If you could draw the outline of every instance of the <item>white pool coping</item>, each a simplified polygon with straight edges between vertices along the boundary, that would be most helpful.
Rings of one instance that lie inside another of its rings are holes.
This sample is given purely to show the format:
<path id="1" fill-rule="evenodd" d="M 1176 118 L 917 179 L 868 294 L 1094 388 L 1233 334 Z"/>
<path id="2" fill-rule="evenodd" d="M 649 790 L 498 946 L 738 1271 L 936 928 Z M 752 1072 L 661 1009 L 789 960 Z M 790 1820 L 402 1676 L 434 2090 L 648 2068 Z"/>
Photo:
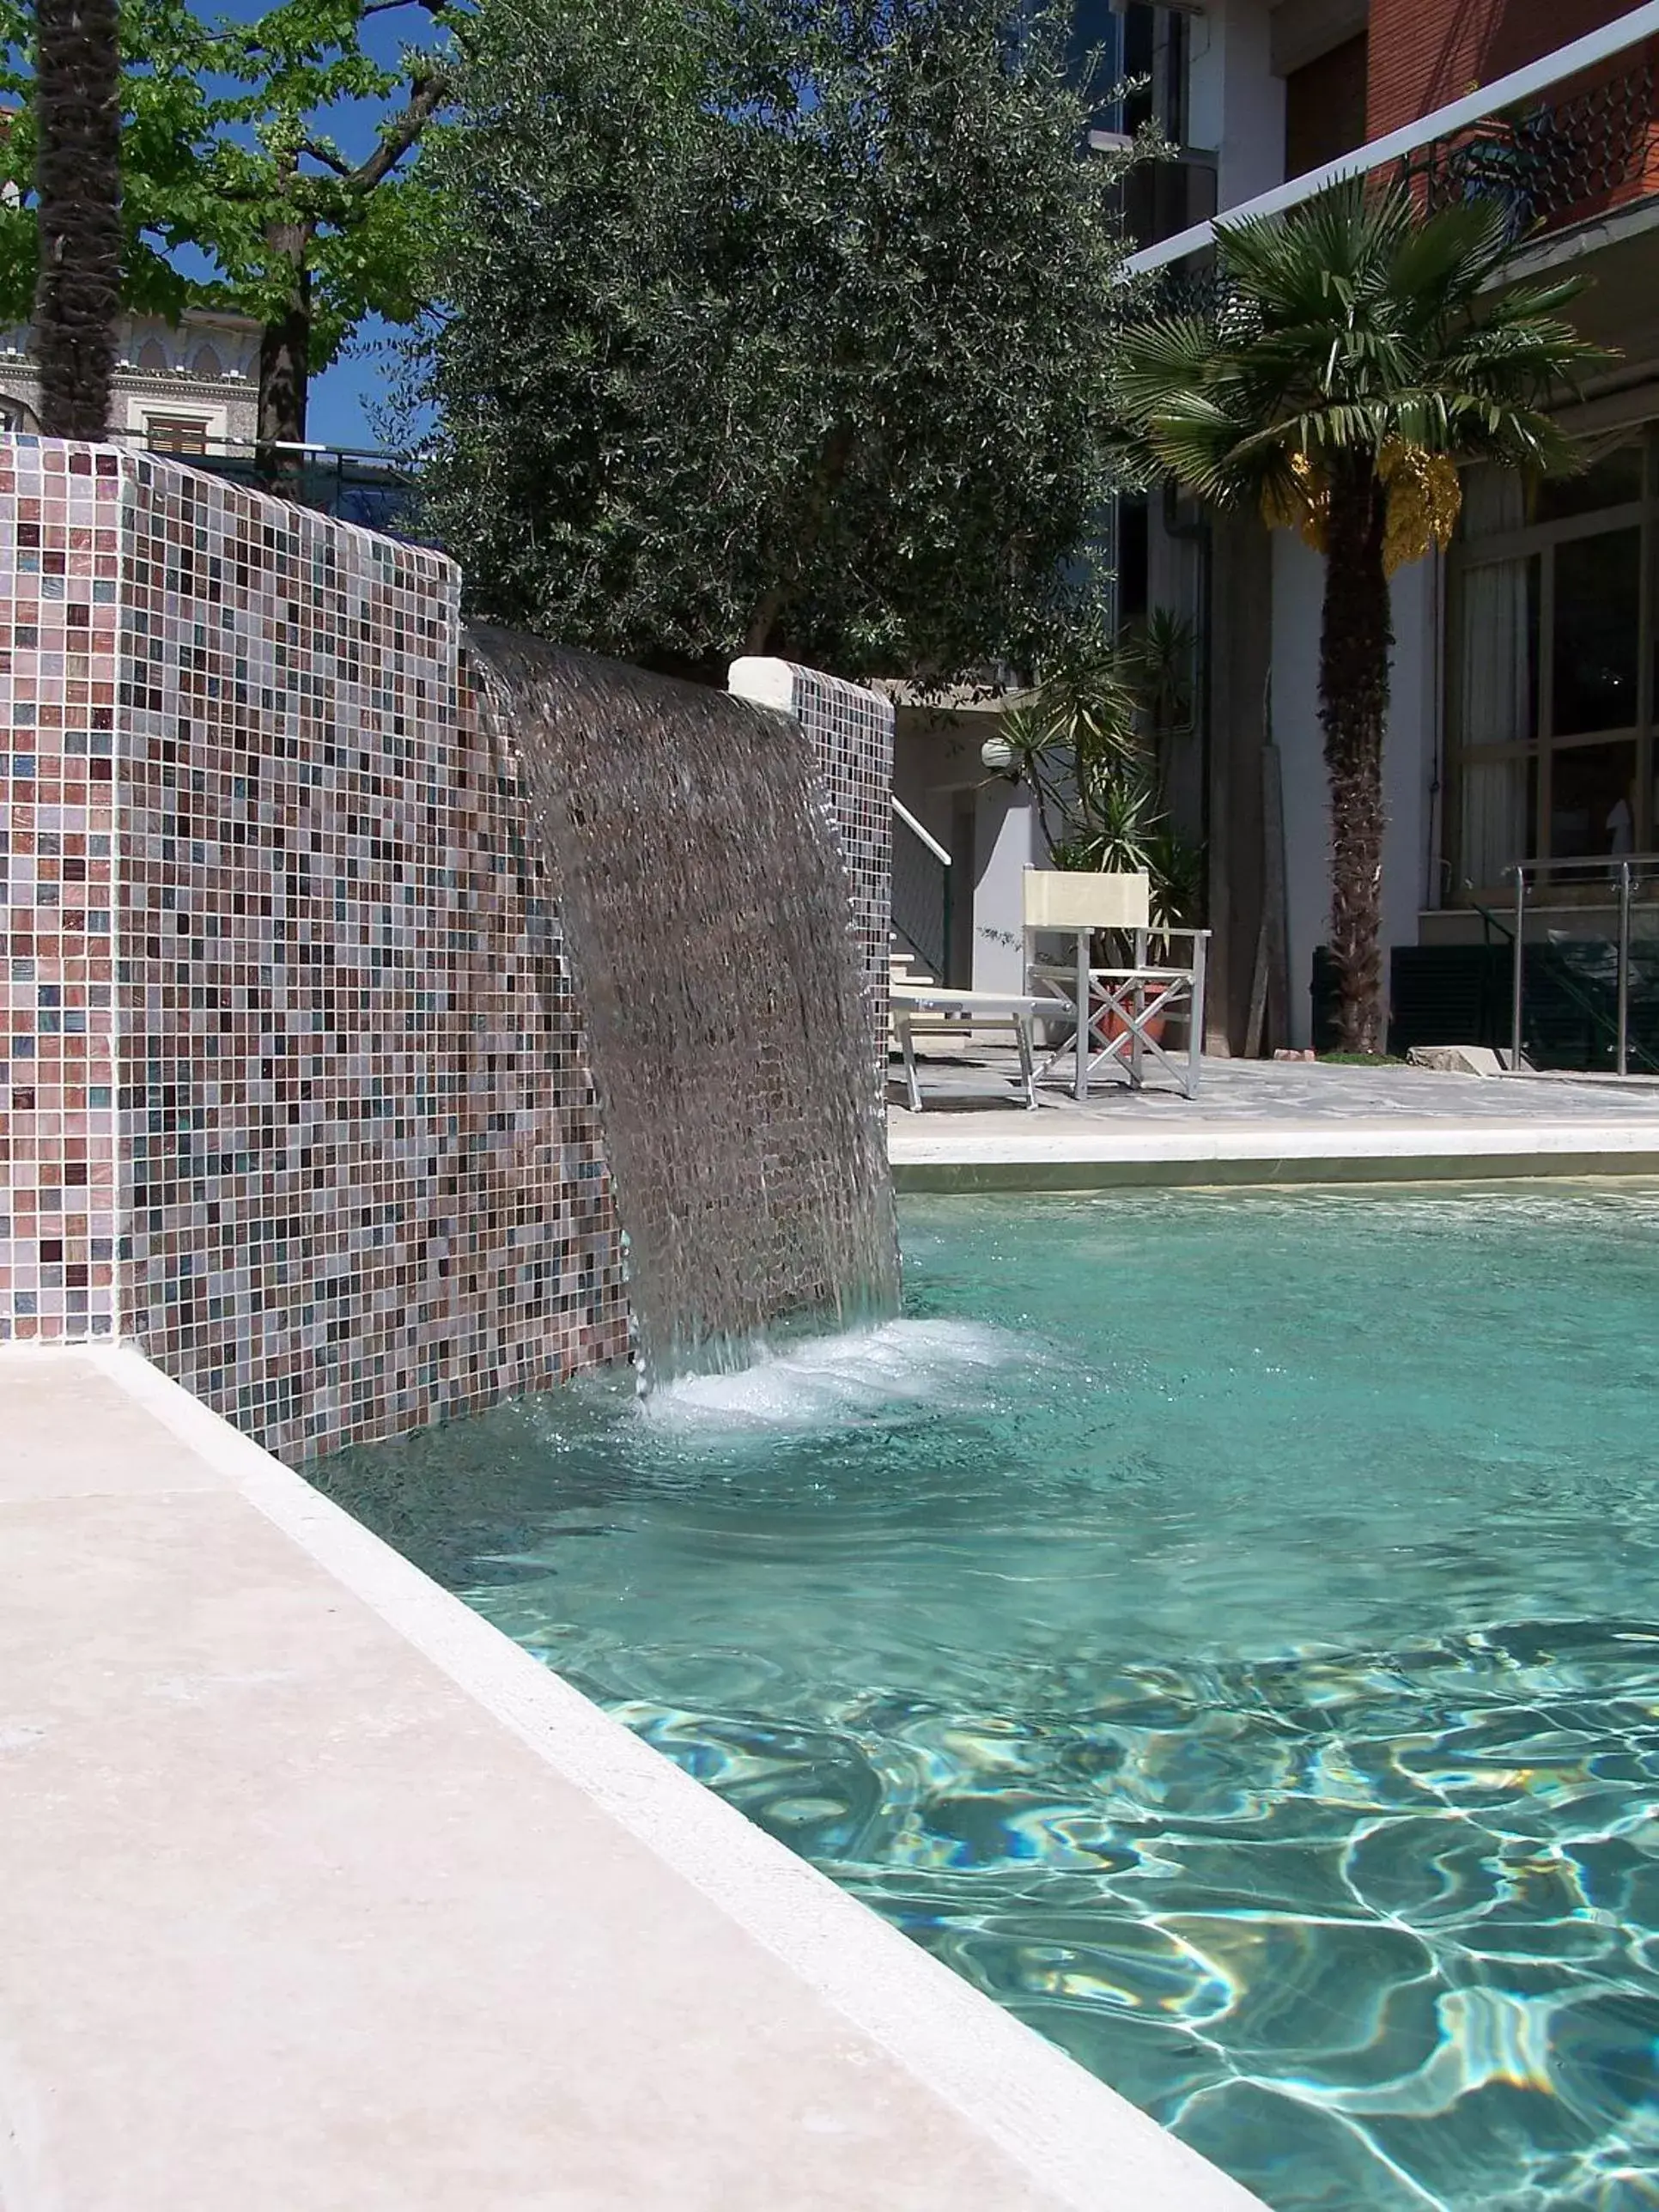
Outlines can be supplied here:
<path id="1" fill-rule="evenodd" d="M 899 1189 L 1079 1188 L 1133 1184 L 1288 1183 L 1659 1174 L 1659 1119 L 1500 1121 L 1442 1116 L 1393 1120 L 1212 1121 L 1148 1127 L 1059 1116 L 996 1115 L 893 1116 L 888 1150 Z"/>
<path id="2" fill-rule="evenodd" d="M 25 1535 L 53 1559 L 85 1545 L 89 1513 L 104 1547 L 125 1542 L 135 1577 L 157 1547 L 185 1542 L 191 1513 L 270 1550 L 234 1517 L 239 1498 L 309 1561 L 296 1575 L 277 1561 L 295 1618 L 313 1618 L 319 1639 L 349 1600 L 368 1608 L 406 1653 L 374 1637 L 375 1664 L 406 1683 L 412 1711 L 430 1680 L 426 1662 L 568 1785 L 614 1833 L 718 1911 L 727 1934 L 698 1938 L 750 1974 L 755 1945 L 787 1970 L 790 1986 L 768 2019 L 734 2023 L 718 2002 L 723 1973 L 710 1977 L 708 2036 L 726 2039 L 724 2078 L 750 2100 L 764 2087 L 772 2041 L 782 2033 L 797 2051 L 797 2076 L 781 2060 L 772 2140 L 752 2144 L 754 2161 L 799 2160 L 799 2192 L 757 2196 L 756 2206 L 1017 2212 L 1017 2208 L 1078 2207 L 1078 2212 L 1243 2212 L 1259 2202 L 1088 2073 L 689 1777 L 154 1368 L 137 1350 L 123 1346 L 0 1346 L 0 1407 L 10 1395 L 49 1446 L 34 1465 L 85 1453 L 88 1472 L 60 1481 L 31 1483 L 25 1440 L 9 1488 L 0 1455 L 0 1538 Z M 190 2081 L 179 2081 L 180 2111 L 125 2108 L 120 2059 L 83 2041 L 72 2070 L 94 2078 L 67 2081 L 50 2070 L 52 2029 L 29 2025 L 40 2004 L 79 2002 L 80 1976 L 118 1976 L 122 1968 L 89 1936 L 76 1938 L 82 1887 L 74 1865 L 30 1869 L 48 1902 L 34 1915 L 60 1987 L 43 1993 L 0 1971 L 0 2204 L 5 2212 L 146 2212 L 170 2206 L 220 2207 L 171 2170 L 138 2180 L 152 2136 L 163 2150 L 192 2126 L 210 2158 L 212 2109 L 190 2110 Z M 659 2190 L 578 2185 L 597 2146 L 574 2139 L 568 2115 L 547 2121 L 546 2190 L 529 2195 L 467 2184 L 449 2194 L 417 2146 L 388 2141 L 338 2199 L 345 2212 L 506 2212 L 507 2206 L 732 2212 L 752 2199 L 730 2180 L 733 2145 L 720 2108 L 678 2114 L 673 2134 L 679 2164 Z M 239 2120 L 249 2179 L 237 2212 L 333 2208 L 337 2198 L 308 2182 L 298 2196 L 287 2160 L 293 2117 L 255 2093 Z M 337 1741 L 343 1747 L 340 1787 L 368 1787 L 373 1760 L 351 1753 L 352 1683 L 304 1690 L 313 1703 L 301 1740 Z M 176 1443 L 177 1490 L 153 1474 L 129 1480 L 100 1451 L 131 1456 L 136 1433 L 125 1414 L 113 1424 L 93 1378 L 114 1386 L 132 1414 L 167 1432 L 166 1453 Z M 438 2018 L 410 2045 L 408 2064 L 434 2069 L 434 2096 L 481 2057 L 463 2044 L 471 2014 Z M 49 1730 L 22 1722 L 16 1770 L 61 1792 L 85 1778 Z M 262 1771 L 257 1732 L 267 1709 L 246 1667 L 222 1679 L 239 1686 L 236 1755 Z M 77 2098 L 129 2132 L 110 2146 L 53 2141 L 53 2113 L 66 2130 Z M 524 1880 L 518 1862 L 491 1867 L 476 1838 L 457 1837 L 452 1875 L 459 1884 Z M 330 1955 L 343 2006 L 357 2001 L 353 1978 L 384 1970 L 369 1936 Z M 207 1989 L 229 1970 L 210 1954 L 213 1936 L 188 1913 L 177 1940 L 204 1954 L 177 1962 Z M 418 1771 L 441 1798 L 449 1746 L 442 1715 L 422 1723 Z M 677 2077 L 637 2080 L 638 2110 L 653 2127 L 676 2120 Z M 300 1942 L 308 1895 L 302 1866 L 289 1869 L 292 1893 L 248 1898 L 246 1911 L 293 1913 Z M 797 2094 L 799 2049 L 821 2050 L 822 2093 L 804 2134 Z M 531 1917 L 540 1937 L 560 1917 L 585 1912 L 584 1900 L 555 1891 L 532 1897 Z M 83 1721 L 130 1686 L 95 1668 L 76 1691 Z M 323 2071 L 309 2093 L 327 2102 L 328 1990 L 314 2058 Z M 77 1664 L 72 1644 L 38 1680 L 54 1692 Z M 625 1954 L 634 1937 L 634 1915 L 600 1931 Z M 328 1833 L 334 1817 L 325 1802 L 301 1807 L 309 1826 Z M 891 2143 L 919 2142 L 915 2170 L 897 2171 Z M 7 1735 L 9 1692 L 0 1669 L 0 1755 L 12 1747 Z M 546 1807 L 526 1806 L 526 1835 L 548 1830 Z M 181 1855 L 193 1849 L 189 1815 L 181 1807 L 175 1842 Z M 166 1667 L 163 1650 L 134 1653 L 131 1664 Z M 296 1655 L 268 1652 L 274 1684 Z M 513 2027 L 512 1990 L 502 1991 L 500 2033 Z M 341 1805 L 340 1823 L 362 1819 L 356 1798 Z M 875 2123 L 890 2130 L 878 2172 Z M 53 1378 L 47 1415 L 38 1413 L 44 1378 Z M 50 1577 L 36 1577 L 38 1602 L 49 1606 Z M 88 1866 L 106 1840 L 89 1833 Z"/>

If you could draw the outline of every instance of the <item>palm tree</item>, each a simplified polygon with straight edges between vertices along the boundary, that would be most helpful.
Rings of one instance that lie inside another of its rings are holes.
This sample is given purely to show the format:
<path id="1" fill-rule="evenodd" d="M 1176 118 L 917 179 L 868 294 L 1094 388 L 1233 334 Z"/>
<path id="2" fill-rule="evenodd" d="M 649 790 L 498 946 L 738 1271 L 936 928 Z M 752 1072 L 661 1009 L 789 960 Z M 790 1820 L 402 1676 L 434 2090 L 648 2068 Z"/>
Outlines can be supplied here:
<path id="1" fill-rule="evenodd" d="M 1607 358 L 1558 317 L 1578 282 L 1498 286 L 1513 248 L 1507 210 L 1488 200 L 1459 204 L 1425 217 L 1407 188 L 1352 179 L 1284 219 L 1249 219 L 1216 229 L 1224 306 L 1215 318 L 1166 315 L 1130 325 L 1121 337 L 1116 378 L 1119 441 L 1146 481 L 1171 480 L 1217 507 L 1256 507 L 1269 526 L 1293 526 L 1325 556 L 1319 690 L 1332 823 L 1330 948 L 1339 986 L 1341 1045 L 1357 1054 L 1379 1051 L 1384 1030 L 1380 902 L 1383 830 L 1382 754 L 1389 689 L 1390 573 L 1449 540 L 1462 502 L 1458 464 L 1489 459 L 1540 474 L 1575 465 L 1575 449 L 1546 411 L 1557 392 Z"/>
<path id="2" fill-rule="evenodd" d="M 40 372 L 42 428 L 48 435 L 96 441 L 108 431 L 121 263 L 119 143 L 121 113 L 117 0 L 36 0 L 35 101 L 39 130 L 36 180 L 39 205 L 40 270 L 34 306 L 34 344 Z"/>

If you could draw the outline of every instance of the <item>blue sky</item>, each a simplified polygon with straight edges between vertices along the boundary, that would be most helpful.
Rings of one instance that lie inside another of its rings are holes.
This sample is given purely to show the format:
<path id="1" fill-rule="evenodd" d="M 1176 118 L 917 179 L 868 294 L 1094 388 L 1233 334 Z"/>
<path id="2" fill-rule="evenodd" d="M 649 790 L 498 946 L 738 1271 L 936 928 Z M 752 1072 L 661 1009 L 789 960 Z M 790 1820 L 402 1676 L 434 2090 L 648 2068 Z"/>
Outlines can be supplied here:
<path id="1" fill-rule="evenodd" d="M 386 441 L 374 427 L 370 412 L 383 400 L 389 372 L 382 331 L 366 327 L 346 356 L 311 382 L 307 435 L 313 442 L 343 447 L 376 448 Z"/>

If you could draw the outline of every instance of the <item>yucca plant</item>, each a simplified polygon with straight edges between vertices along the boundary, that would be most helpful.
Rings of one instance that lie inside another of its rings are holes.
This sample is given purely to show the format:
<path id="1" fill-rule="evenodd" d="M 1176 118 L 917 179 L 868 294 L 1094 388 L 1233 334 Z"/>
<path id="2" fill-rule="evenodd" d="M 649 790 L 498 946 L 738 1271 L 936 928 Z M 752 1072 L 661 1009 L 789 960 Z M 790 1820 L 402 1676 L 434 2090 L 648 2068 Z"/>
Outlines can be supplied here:
<path id="1" fill-rule="evenodd" d="M 1183 625 L 1163 613 L 1121 641 L 1086 641 L 1044 670 L 1034 688 L 1006 714 L 983 757 L 1001 773 L 1026 783 L 1037 798 L 1037 818 L 1053 866 L 1079 872 L 1146 872 L 1151 878 L 1153 922 L 1163 928 L 1194 924 L 1200 890 L 1200 856 L 1169 821 L 1163 789 L 1164 740 L 1184 708 L 1186 696 L 1176 675 L 1191 638 Z"/>
<path id="2" fill-rule="evenodd" d="M 1378 1052 L 1384 1028 L 1380 896 L 1384 822 L 1381 762 L 1389 701 L 1391 572 L 1449 540 L 1460 507 L 1459 464 L 1489 459 L 1539 474 L 1574 466 L 1576 453 L 1547 410 L 1559 392 L 1607 358 L 1559 318 L 1579 282 L 1500 283 L 1514 247 L 1504 207 L 1479 199 L 1425 216 L 1406 188 L 1353 179 L 1287 216 L 1217 226 L 1224 306 L 1217 318 L 1169 316 L 1127 325 L 1120 339 L 1115 386 L 1118 441 L 1143 482 L 1172 481 L 1216 507 L 1257 509 L 1269 526 L 1295 526 L 1325 557 L 1318 700 L 1329 784 L 1332 834 L 1330 947 L 1338 982 L 1341 1045 L 1350 1052 Z"/>

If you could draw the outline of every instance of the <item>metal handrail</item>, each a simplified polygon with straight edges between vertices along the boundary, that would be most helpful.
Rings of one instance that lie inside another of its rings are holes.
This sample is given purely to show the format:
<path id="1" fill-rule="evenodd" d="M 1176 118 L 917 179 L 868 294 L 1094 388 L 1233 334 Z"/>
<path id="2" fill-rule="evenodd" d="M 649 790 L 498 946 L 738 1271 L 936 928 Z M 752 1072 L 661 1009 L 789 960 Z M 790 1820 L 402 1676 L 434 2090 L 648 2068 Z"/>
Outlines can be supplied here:
<path id="1" fill-rule="evenodd" d="M 895 830 L 890 916 L 893 931 L 934 974 L 940 984 L 948 983 L 953 927 L 953 866 L 949 850 L 894 796 L 890 802 Z"/>
<path id="2" fill-rule="evenodd" d="M 1539 857 L 1516 863 L 1504 872 L 1514 879 L 1516 891 L 1512 933 L 1511 1039 L 1510 1072 L 1519 1072 L 1522 1058 L 1524 990 L 1524 933 L 1529 875 L 1576 875 L 1584 882 L 1616 884 L 1618 912 L 1615 1036 L 1616 1073 L 1622 1077 L 1629 1073 L 1629 998 L 1632 891 L 1638 881 L 1659 881 L 1659 854 L 1571 856 L 1555 859 Z"/>
<path id="3" fill-rule="evenodd" d="M 944 867 L 948 868 L 953 865 L 951 854 L 894 794 L 890 799 L 891 811 L 896 818 L 903 823 L 927 848 Z"/>

